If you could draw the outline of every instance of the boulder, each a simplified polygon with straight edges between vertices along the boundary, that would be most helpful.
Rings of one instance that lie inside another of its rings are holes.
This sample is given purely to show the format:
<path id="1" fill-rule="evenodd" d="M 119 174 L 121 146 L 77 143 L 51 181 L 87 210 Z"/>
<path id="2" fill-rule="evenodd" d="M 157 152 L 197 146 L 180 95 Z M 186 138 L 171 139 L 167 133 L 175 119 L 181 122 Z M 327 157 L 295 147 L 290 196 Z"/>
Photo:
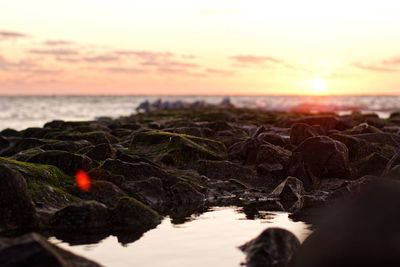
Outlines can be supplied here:
<path id="1" fill-rule="evenodd" d="M 60 231 L 69 231 L 67 232 L 76 231 L 80 232 L 91 233 L 100 232 L 108 230 L 108 226 L 110 225 L 110 215 L 109 211 L 105 205 L 95 201 L 87 201 L 77 204 L 70 205 L 62 209 L 57 211 L 52 217 L 50 222 L 53 229 Z"/>
<path id="2" fill-rule="evenodd" d="M 300 246 L 299 240 L 289 231 L 279 228 L 268 228 L 262 232 L 259 236 L 239 247 L 246 255 L 246 260 L 245 265 L 249 267 L 284 267 L 288 266 L 297 250 Z"/>
<path id="3" fill-rule="evenodd" d="M 229 161 L 221 161 L 203 160 L 199 160 L 194 168 L 200 173 L 198 174 L 204 175 L 211 179 L 226 180 L 232 179 L 245 180 L 249 180 L 254 176 L 254 172 L 250 168 L 242 166 L 238 164 L 233 163 Z"/>
<path id="4" fill-rule="evenodd" d="M 129 182 L 125 182 L 121 187 L 128 195 L 135 198 L 148 206 L 153 209 L 159 211 L 163 211 L 165 208 L 168 202 L 167 196 L 163 188 L 163 185 L 161 179 L 154 177 L 150 177 L 149 179 L 137 181 Z"/>
<path id="5" fill-rule="evenodd" d="M 311 137 L 315 137 L 320 135 L 320 133 L 313 127 L 307 124 L 303 123 L 296 123 L 291 126 L 290 137 L 290 143 L 294 145 L 298 145 L 308 138 Z"/>
<path id="6" fill-rule="evenodd" d="M 336 133 L 329 136 L 331 137 L 331 138 L 345 144 L 349 151 L 349 160 L 352 161 L 356 161 L 366 157 L 367 156 L 373 153 L 378 151 L 378 149 L 372 144 L 365 140 L 349 135 L 348 135 Z"/>
<path id="7" fill-rule="evenodd" d="M 262 144 L 265 143 L 269 143 L 274 145 L 283 147 L 285 146 L 289 143 L 289 139 L 288 138 L 281 135 L 277 134 L 273 132 L 262 132 L 257 136 L 257 140 Z"/>
<path id="8" fill-rule="evenodd" d="M 0 186 L 1 190 L 0 199 L 0 231 L 23 229 L 29 229 L 36 225 L 36 212 L 30 196 L 28 194 L 26 182 L 22 176 L 17 172 L 3 165 L 0 165 Z"/>
<path id="9" fill-rule="evenodd" d="M 116 150 L 108 143 L 103 143 L 105 144 L 101 144 L 97 145 L 89 150 L 89 151 L 85 153 L 85 155 L 94 160 L 99 161 L 103 161 L 110 158 L 115 158 Z"/>
<path id="10" fill-rule="evenodd" d="M 26 161 L 33 163 L 37 163 L 51 165 L 55 166 L 66 173 L 66 174 L 73 175 L 79 170 L 83 170 L 87 171 L 92 168 L 92 160 L 85 156 L 71 153 L 64 151 L 52 150 L 54 151 L 46 151 L 33 156 Z"/>
<path id="11" fill-rule="evenodd" d="M 108 207 L 114 207 L 122 196 L 128 195 L 117 186 L 110 182 L 106 181 L 97 180 L 92 180 L 90 184 L 90 190 L 86 192 L 80 191 L 78 195 L 80 198 L 88 200 L 94 200 L 100 202 L 104 204 Z"/>
<path id="12" fill-rule="evenodd" d="M 178 182 L 170 188 L 170 189 L 172 193 L 172 201 L 174 204 L 174 206 L 186 206 L 197 207 L 203 205 L 205 200 L 205 196 L 201 193 L 196 190 L 193 186 L 185 182 Z"/>
<path id="13" fill-rule="evenodd" d="M 51 243 L 44 237 L 36 233 L 32 233 L 15 238 L 0 238 L 0 266 L 6 267 L 21 266 L 40 267 L 44 266 L 65 267 L 100 267 L 100 265 L 94 262 L 62 249 Z"/>
<path id="14" fill-rule="evenodd" d="M 284 148 L 267 143 L 263 143 L 265 144 L 260 145 L 258 149 L 257 157 L 256 158 L 256 164 L 268 163 L 271 164 L 280 164 L 284 166 L 286 166 L 287 163 L 292 153 Z"/>
<path id="15" fill-rule="evenodd" d="M 302 180 L 306 189 L 311 189 L 319 179 L 332 177 L 345 179 L 349 178 L 351 173 L 349 164 L 348 151 L 347 147 L 342 143 L 325 136 L 313 137 L 307 139 L 298 146 L 293 152 L 289 165 L 289 175 L 297 177 Z"/>

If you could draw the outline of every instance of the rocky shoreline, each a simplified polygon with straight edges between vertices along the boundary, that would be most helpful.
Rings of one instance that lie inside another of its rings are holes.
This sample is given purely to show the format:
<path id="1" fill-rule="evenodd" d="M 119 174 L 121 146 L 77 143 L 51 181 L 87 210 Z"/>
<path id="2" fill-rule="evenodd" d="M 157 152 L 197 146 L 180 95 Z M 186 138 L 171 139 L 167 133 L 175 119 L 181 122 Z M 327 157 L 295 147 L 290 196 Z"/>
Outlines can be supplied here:
<path id="1" fill-rule="evenodd" d="M 292 218 L 315 222 L 310 215 L 329 208 L 337 202 L 357 196 L 370 184 L 383 179 L 394 181 L 400 172 L 400 113 L 394 113 L 386 120 L 374 114 L 362 114 L 357 112 L 344 116 L 332 114 L 307 114 L 292 112 L 275 112 L 233 107 L 227 101 L 216 106 L 199 103 L 191 106 L 142 104 L 140 108 L 145 112 L 117 119 L 105 118 L 81 122 L 53 121 L 45 124 L 43 128 L 30 128 L 20 131 L 7 129 L 0 132 L 0 234 L 0 262 L 7 267 L 36 257 L 44 262 L 57 262 L 58 266 L 99 266 L 55 247 L 38 234 L 30 234 L 24 237 L 14 237 L 26 233 L 37 232 L 45 236 L 53 236 L 74 244 L 96 242 L 111 234 L 116 235 L 123 244 L 137 240 L 144 232 L 157 226 L 165 215 L 175 220 L 183 220 L 188 215 L 211 206 L 238 205 L 254 215 L 261 210 L 275 210 L 292 212 Z M 76 185 L 74 175 L 79 170 L 85 171 L 91 179 L 90 191 L 82 191 Z M 10 251 L 18 255 L 19 262 L 7 262 Z M 282 265 L 257 265 L 249 259 L 248 266 L 286 266 Z M 291 250 L 298 245 L 289 245 Z M 291 244 L 297 243 L 289 238 Z"/>

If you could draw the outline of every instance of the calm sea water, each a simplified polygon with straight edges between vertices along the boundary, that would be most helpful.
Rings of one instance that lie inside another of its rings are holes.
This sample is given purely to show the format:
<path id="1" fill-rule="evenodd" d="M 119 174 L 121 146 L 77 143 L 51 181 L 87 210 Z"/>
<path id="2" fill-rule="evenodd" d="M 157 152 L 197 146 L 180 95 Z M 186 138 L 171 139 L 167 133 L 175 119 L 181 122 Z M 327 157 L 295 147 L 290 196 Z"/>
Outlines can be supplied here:
<path id="1" fill-rule="evenodd" d="M 140 103 L 146 100 L 153 101 L 160 99 L 164 101 L 177 101 L 192 102 L 202 100 L 214 104 L 220 103 L 225 96 L 131 96 L 0 96 L 0 130 L 7 128 L 11 128 L 19 130 L 29 127 L 41 127 L 46 122 L 57 119 L 66 120 L 90 120 L 102 116 L 116 117 L 129 115 L 136 112 L 135 109 Z M 231 96 L 230 99 L 233 104 L 239 107 L 262 108 L 269 110 L 279 110 L 308 109 L 311 111 L 333 111 L 341 113 L 351 112 L 351 110 L 360 110 L 364 112 L 376 112 L 383 117 L 387 117 L 391 112 L 400 110 L 400 96 L 296 96 Z"/>
<path id="2" fill-rule="evenodd" d="M 96 261 L 104 266 L 127 267 L 133 266 L 150 267 L 202 267 L 207 266 L 230 267 L 239 266 L 244 260 L 245 256 L 237 247 L 258 236 L 265 229 L 272 227 L 279 227 L 291 231 L 302 241 L 310 234 L 309 225 L 302 222 L 294 222 L 288 218 L 288 213 L 282 212 L 269 212 L 261 213 L 261 218 L 250 220 L 235 207 L 219 207 L 196 217 L 192 216 L 192 220 L 183 224 L 174 225 L 168 217 L 156 228 L 147 232 L 138 241 L 128 244 L 120 244 L 115 236 L 110 236 L 96 244 L 78 245 L 74 246 L 52 237 L 50 241 L 68 250 Z"/>

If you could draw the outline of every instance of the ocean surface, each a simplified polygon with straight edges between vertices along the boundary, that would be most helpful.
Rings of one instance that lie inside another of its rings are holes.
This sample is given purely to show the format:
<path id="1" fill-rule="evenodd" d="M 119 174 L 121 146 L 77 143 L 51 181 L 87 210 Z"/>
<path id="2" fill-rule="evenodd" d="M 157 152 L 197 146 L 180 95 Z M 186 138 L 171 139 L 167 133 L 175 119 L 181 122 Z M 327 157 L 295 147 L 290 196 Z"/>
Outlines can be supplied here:
<path id="1" fill-rule="evenodd" d="M 138 96 L 130 95 L 128 96 L 0 96 L 0 130 L 7 128 L 12 128 L 17 130 L 21 130 L 30 127 L 41 127 L 45 123 L 52 120 L 89 120 L 104 116 L 111 117 L 127 116 L 136 112 L 136 107 L 141 103 L 147 100 L 153 102 L 159 99 L 172 102 L 177 101 L 189 102 L 204 101 L 211 104 L 218 104 L 227 96 Z M 314 112 L 336 112 L 340 114 L 345 114 L 357 110 L 364 112 L 374 112 L 378 114 L 382 117 L 388 117 L 392 111 L 400 111 L 400 96 L 229 96 L 231 103 L 238 107 L 261 108 L 268 110 L 278 110 L 283 111 L 298 110 Z"/>
<path id="2" fill-rule="evenodd" d="M 288 218 L 288 212 L 260 212 L 256 218 L 250 219 L 237 207 L 218 207 L 202 214 L 192 215 L 189 221 L 182 224 L 174 224 L 170 218 L 166 217 L 158 227 L 147 232 L 137 241 L 127 244 L 120 244 L 116 236 L 110 236 L 95 244 L 73 245 L 51 236 L 49 241 L 77 254 L 93 260 L 107 267 L 127 267 L 131 266 L 152 267 L 201 267 L 208 266 L 229 267 L 240 266 L 246 257 L 237 247 L 256 237 L 264 230 L 271 227 L 279 227 L 290 231 L 302 242 L 311 233 L 310 226 L 302 222 L 295 222 Z"/>

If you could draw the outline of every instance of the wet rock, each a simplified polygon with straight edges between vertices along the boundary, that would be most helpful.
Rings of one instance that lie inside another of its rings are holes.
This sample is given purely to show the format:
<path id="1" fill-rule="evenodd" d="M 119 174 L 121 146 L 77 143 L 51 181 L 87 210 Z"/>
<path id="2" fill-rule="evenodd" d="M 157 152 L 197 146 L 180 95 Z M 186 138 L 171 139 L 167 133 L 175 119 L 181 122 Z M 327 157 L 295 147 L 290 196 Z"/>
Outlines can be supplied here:
<path id="1" fill-rule="evenodd" d="M 1 152 L 7 148 L 8 148 L 9 144 L 10 144 L 8 140 L 0 135 L 0 155 L 1 153 Z"/>
<path id="2" fill-rule="evenodd" d="M 103 161 L 109 158 L 115 158 L 116 150 L 108 143 L 103 143 L 105 144 L 101 144 L 97 145 L 84 154 L 94 160 L 99 161 Z"/>
<path id="3" fill-rule="evenodd" d="M 157 177 L 163 180 L 171 178 L 171 175 L 170 175 L 159 167 L 142 162 L 138 163 L 130 163 L 124 162 L 120 160 L 107 159 L 104 163 L 101 168 L 109 171 L 114 174 L 120 175 L 124 176 L 126 180 L 135 181 L 145 179 L 152 177 Z"/>
<path id="4" fill-rule="evenodd" d="M 66 207 L 58 211 L 52 216 L 51 221 L 51 225 L 55 230 L 60 231 L 69 231 L 90 232 L 94 233 L 108 230 L 107 228 L 110 222 L 109 220 L 110 216 L 109 211 L 105 205 L 95 201 L 88 201 L 77 204 L 74 204 Z"/>
<path id="5" fill-rule="evenodd" d="M 36 138 L 40 139 L 44 138 L 45 135 L 51 132 L 53 132 L 56 130 L 46 128 L 34 127 L 30 127 L 20 132 L 22 137 L 25 138 Z"/>
<path id="6" fill-rule="evenodd" d="M 161 179 L 154 177 L 150 177 L 149 179 L 131 182 L 127 182 L 121 185 L 123 190 L 127 192 L 128 195 L 137 199 L 153 209 L 160 211 L 164 210 L 168 202 L 166 193 L 165 193 Z"/>
<path id="7" fill-rule="evenodd" d="M 49 138 L 61 140 L 77 141 L 82 140 L 86 140 L 90 142 L 91 144 L 96 145 L 100 144 L 107 143 L 113 144 L 118 142 L 118 139 L 110 134 L 106 132 L 100 131 L 94 131 L 96 132 L 75 133 L 61 133 L 50 136 L 47 135 L 46 137 Z"/>
<path id="8" fill-rule="evenodd" d="M 159 215 L 153 210 L 137 200 L 133 198 L 129 197 L 122 197 L 115 208 L 111 210 L 112 217 L 111 219 L 113 228 L 123 230 L 131 228 L 150 228 L 154 227 L 161 222 L 161 216 Z"/>
<path id="9" fill-rule="evenodd" d="M 246 164 L 251 164 L 256 162 L 260 144 L 258 140 L 254 138 L 249 138 L 245 140 L 234 144 L 229 148 L 229 158 L 234 159 L 242 160 Z"/>
<path id="10" fill-rule="evenodd" d="M 172 193 L 172 201 L 175 205 L 176 206 L 199 206 L 203 204 L 205 199 L 205 196 L 201 193 L 196 190 L 193 186 L 185 182 L 179 182 L 174 185 L 170 189 Z"/>
<path id="11" fill-rule="evenodd" d="M 36 212 L 31 199 L 28 194 L 26 182 L 20 174 L 3 165 L 0 165 L 0 186 L 1 190 L 0 199 L 0 231 L 15 230 L 24 228 L 27 229 L 32 228 L 36 223 Z"/>
<path id="12" fill-rule="evenodd" d="M 270 193 L 270 197 L 277 198 L 278 198 L 283 202 L 295 202 L 302 199 L 302 197 L 305 193 L 305 192 L 302 181 L 294 177 L 289 176 L 281 183 Z"/>
<path id="13" fill-rule="evenodd" d="M 277 176 L 280 177 L 284 174 L 284 168 L 281 163 L 280 165 L 279 163 L 275 164 L 263 163 L 264 164 L 259 164 L 257 167 L 257 174 L 261 175 L 268 174 L 272 174 Z"/>
<path id="14" fill-rule="evenodd" d="M 291 155 L 291 152 L 281 147 L 272 145 L 273 144 L 266 143 L 264 144 L 259 146 L 257 155 L 256 160 L 256 164 L 266 163 L 273 164 L 280 164 L 284 166 L 286 165 Z"/>
<path id="15" fill-rule="evenodd" d="M 398 146 L 399 143 L 400 145 L 400 136 L 394 134 L 386 133 L 368 133 L 366 134 L 360 134 L 354 135 L 354 137 L 365 140 L 371 143 L 381 143 L 387 145 L 394 146 Z"/>
<path id="16" fill-rule="evenodd" d="M 257 137 L 257 139 L 260 143 L 261 144 L 269 143 L 274 145 L 283 147 L 289 143 L 289 139 L 284 137 L 281 135 L 275 133 L 269 132 L 262 132 L 264 133 L 260 133 Z"/>
<path id="17" fill-rule="evenodd" d="M 61 141 L 53 143 L 42 145 L 40 148 L 44 150 L 60 150 L 69 152 L 74 153 L 83 148 L 91 146 L 91 144 L 89 141 L 85 140 L 82 140 L 78 141 Z"/>
<path id="18" fill-rule="evenodd" d="M 372 153 L 372 154 L 362 159 L 357 163 L 358 171 L 358 176 L 360 177 L 366 175 L 374 175 L 378 176 L 382 174 L 389 160 L 389 159 L 378 153 Z"/>
<path id="19" fill-rule="evenodd" d="M 315 137 L 320 135 L 320 133 L 313 127 L 307 124 L 303 123 L 296 123 L 291 126 L 290 139 L 290 143 L 294 145 L 298 145 L 308 138 L 311 137 Z"/>
<path id="20" fill-rule="evenodd" d="M 32 233 L 16 238 L 0 238 L 0 265 L 4 267 L 20 266 L 43 267 L 41 266 L 68 267 L 72 266 L 93 267 L 100 267 L 100 265 L 94 262 L 62 249 L 51 243 L 44 237 L 36 233 Z"/>
<path id="21" fill-rule="evenodd" d="M 74 175 L 76 171 L 81 169 L 87 171 L 92 168 L 92 163 L 91 159 L 85 156 L 71 153 L 64 151 L 59 151 L 55 150 L 53 151 L 46 151 L 33 156 L 28 159 L 28 162 L 44 164 L 52 165 L 57 167 L 63 171 L 67 174 Z"/>
<path id="22" fill-rule="evenodd" d="M 283 267 L 288 266 L 300 244 L 299 240 L 290 232 L 286 230 L 278 228 L 270 228 L 265 230 L 256 238 L 239 247 L 246 255 L 246 260 L 245 265 L 249 267 Z"/>
<path id="23" fill-rule="evenodd" d="M 199 174 L 207 176 L 208 178 L 222 180 L 236 179 L 241 180 L 249 180 L 254 176 L 254 172 L 249 168 L 233 163 L 229 161 L 221 161 L 203 160 L 199 160 L 195 168 L 199 173 Z"/>
<path id="24" fill-rule="evenodd" d="M 353 127 L 353 128 L 343 131 L 343 133 L 353 135 L 359 134 L 374 133 L 381 133 L 382 131 L 375 127 L 365 122 L 364 122 L 360 124 Z"/>
<path id="25" fill-rule="evenodd" d="M 100 202 L 104 204 L 108 207 L 114 207 L 117 203 L 121 197 L 128 195 L 117 186 L 112 183 L 105 181 L 100 181 L 92 180 L 91 182 L 90 191 L 86 192 L 80 192 L 78 195 L 80 198 L 88 200 L 94 200 Z"/>
<path id="26" fill-rule="evenodd" d="M 356 161 L 366 157 L 367 156 L 373 153 L 378 151 L 378 150 L 375 146 L 368 142 L 362 139 L 357 138 L 353 136 L 335 133 L 335 134 L 329 136 L 333 139 L 336 140 L 345 144 L 349 151 L 349 157 L 350 161 Z"/>
<path id="27" fill-rule="evenodd" d="M 125 180 L 124 176 L 120 175 L 114 174 L 104 169 L 97 169 L 99 168 L 90 170 L 88 174 L 92 180 L 98 180 L 107 181 L 112 183 L 118 186 L 120 186 Z"/>
<path id="28" fill-rule="evenodd" d="M 334 129 L 342 131 L 353 127 L 354 123 L 351 121 L 344 118 L 340 118 L 335 116 L 327 115 L 316 115 L 314 116 L 306 116 L 295 119 L 293 119 L 287 120 L 281 123 L 281 126 L 286 127 L 291 127 L 293 124 L 298 123 L 302 123 L 310 125 L 319 125 L 326 132 L 327 132 Z"/>
<path id="29" fill-rule="evenodd" d="M 311 189 L 319 179 L 333 177 L 345 179 L 349 178 L 351 173 L 349 165 L 348 153 L 348 149 L 343 143 L 334 140 L 328 137 L 313 137 L 307 139 L 294 150 L 289 165 L 289 175 L 297 177 L 302 180 L 306 189 Z"/>

